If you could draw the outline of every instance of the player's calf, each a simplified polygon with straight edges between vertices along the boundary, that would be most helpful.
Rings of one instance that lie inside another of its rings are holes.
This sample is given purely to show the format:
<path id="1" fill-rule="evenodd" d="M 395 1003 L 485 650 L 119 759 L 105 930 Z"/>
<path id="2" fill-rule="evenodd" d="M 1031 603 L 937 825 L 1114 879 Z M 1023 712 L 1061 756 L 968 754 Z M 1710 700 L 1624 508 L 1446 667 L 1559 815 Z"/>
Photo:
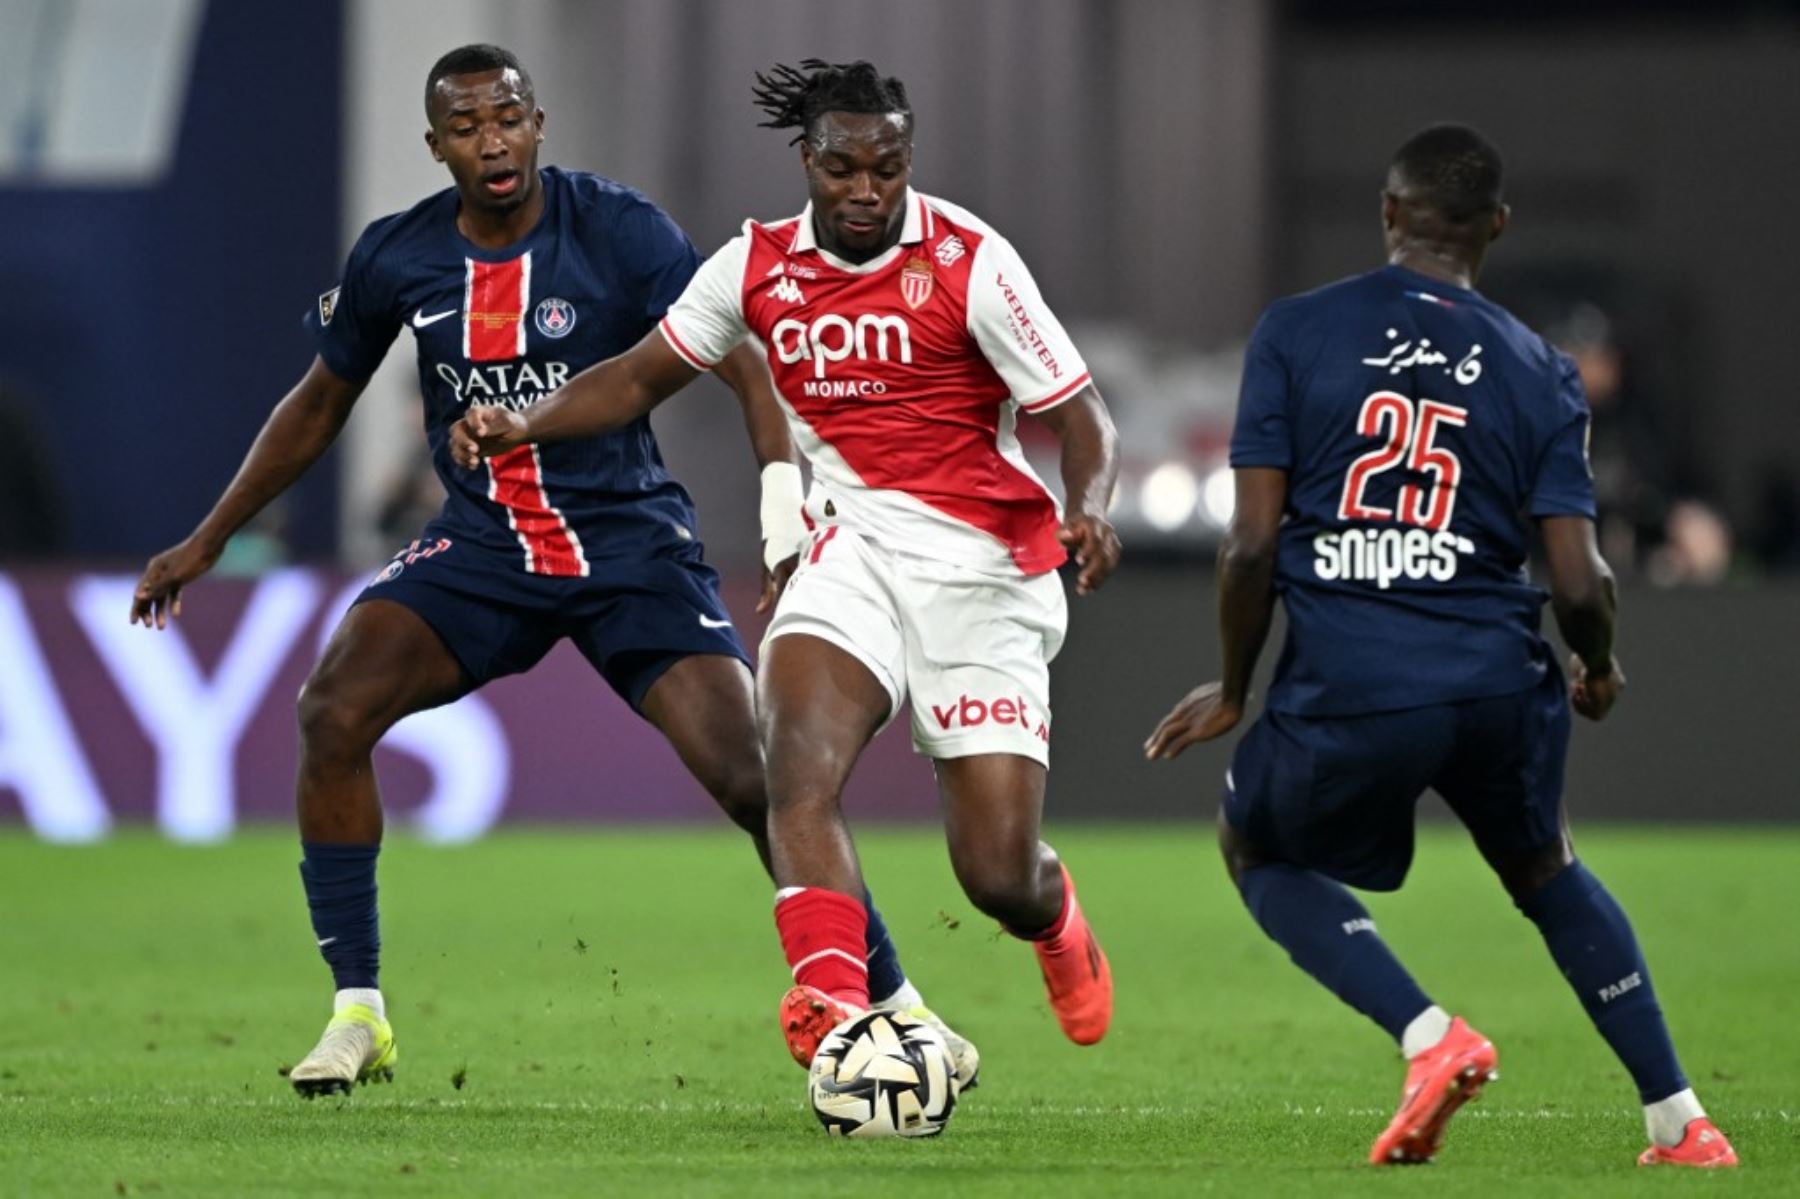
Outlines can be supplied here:
<path id="1" fill-rule="evenodd" d="M 1066 1036 L 1077 1044 L 1088 1045 L 1101 1041 L 1109 1027 L 1113 1006 L 1113 984 L 1110 965 L 1081 909 L 1068 869 L 1058 864 L 1061 882 L 1059 911 L 1053 922 L 1034 935 L 1010 930 L 1032 943 L 1042 974 L 1050 1006 Z"/>

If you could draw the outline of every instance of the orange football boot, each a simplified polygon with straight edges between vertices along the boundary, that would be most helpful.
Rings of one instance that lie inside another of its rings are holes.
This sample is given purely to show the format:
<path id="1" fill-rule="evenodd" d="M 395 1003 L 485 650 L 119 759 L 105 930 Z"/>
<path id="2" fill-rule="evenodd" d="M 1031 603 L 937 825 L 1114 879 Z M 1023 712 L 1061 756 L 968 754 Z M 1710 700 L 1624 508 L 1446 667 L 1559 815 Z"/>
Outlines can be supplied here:
<path id="1" fill-rule="evenodd" d="M 1438 1044 L 1410 1059 L 1402 1101 L 1396 1115 L 1371 1148 L 1368 1160 L 1375 1165 L 1425 1163 L 1431 1160 L 1439 1149 L 1448 1120 L 1463 1104 L 1475 1098 L 1486 1083 L 1496 1078 L 1497 1052 L 1490 1042 L 1458 1016 Z"/>
<path id="2" fill-rule="evenodd" d="M 822 1042 L 831 1030 L 854 1014 L 854 1009 L 814 987 L 796 985 L 784 995 L 779 1008 L 779 1019 L 787 1046 L 795 1061 L 804 1068 L 809 1068 Z"/>
<path id="3" fill-rule="evenodd" d="M 1701 1117 L 1687 1123 L 1682 1141 L 1674 1147 L 1651 1146 L 1638 1157 L 1639 1166 L 1674 1165 L 1701 1168 L 1725 1168 L 1739 1166 L 1739 1159 L 1726 1137 L 1708 1118 Z"/>
<path id="4" fill-rule="evenodd" d="M 1110 966 L 1080 908 L 1072 881 L 1065 866 L 1062 871 L 1066 897 L 1066 913 L 1061 928 L 1051 937 L 1033 942 L 1052 1009 L 1065 1035 L 1077 1044 L 1090 1045 L 1102 1039 L 1110 1023 L 1113 1005 L 1113 986 Z"/>

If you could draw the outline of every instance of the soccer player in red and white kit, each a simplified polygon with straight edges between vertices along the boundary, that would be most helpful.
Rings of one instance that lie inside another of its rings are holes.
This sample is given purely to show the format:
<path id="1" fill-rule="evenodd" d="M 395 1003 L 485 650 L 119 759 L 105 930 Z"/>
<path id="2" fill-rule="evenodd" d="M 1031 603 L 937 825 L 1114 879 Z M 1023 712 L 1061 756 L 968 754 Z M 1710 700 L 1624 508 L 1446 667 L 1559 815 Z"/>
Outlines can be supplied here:
<path id="1" fill-rule="evenodd" d="M 758 676 L 759 723 L 767 761 L 777 926 L 796 984 L 781 1001 L 782 1028 L 795 1060 L 808 1065 L 828 1029 L 868 1003 L 859 863 L 840 810 L 840 793 L 861 750 L 911 695 L 913 743 L 935 761 L 953 868 L 973 904 L 1035 947 L 1056 1018 L 1072 1041 L 1090 1045 L 1105 1034 L 1113 1007 L 1110 969 L 1078 905 L 1068 871 L 1039 836 L 1051 731 L 1047 667 L 1065 635 L 1066 601 L 1056 569 L 1074 553 L 1078 594 L 1097 588 L 1117 564 L 1119 543 L 1104 514 L 1117 472 L 1117 434 L 1083 363 L 1011 245 L 968 211 L 910 190 L 913 121 L 903 85 L 864 61 L 840 66 L 810 60 L 760 76 L 756 95 L 773 128 L 796 128 L 811 202 L 797 218 L 746 226 L 704 265 L 655 331 L 628 352 L 583 372 L 529 411 L 475 408 L 452 430 L 453 451 L 466 467 L 523 444 L 594 435 L 635 420 L 753 335 L 765 350 L 787 418 L 813 470 L 813 491 L 803 500 L 796 471 L 790 503 L 804 506 L 810 538 L 765 637 Z M 1067 505 L 1063 513 L 1021 456 L 1013 428 L 1021 408 L 1059 435 Z"/>

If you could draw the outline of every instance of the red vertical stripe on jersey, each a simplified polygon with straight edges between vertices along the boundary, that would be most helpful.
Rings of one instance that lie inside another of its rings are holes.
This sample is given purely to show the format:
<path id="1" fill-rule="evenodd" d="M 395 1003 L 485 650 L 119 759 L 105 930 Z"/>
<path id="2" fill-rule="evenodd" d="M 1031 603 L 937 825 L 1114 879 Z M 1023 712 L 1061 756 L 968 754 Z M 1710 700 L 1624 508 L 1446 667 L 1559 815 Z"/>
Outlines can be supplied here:
<path id="1" fill-rule="evenodd" d="M 525 349 L 524 317 L 529 300 L 530 253 L 508 261 L 493 263 L 467 259 L 464 313 L 464 355 L 471 361 L 506 361 L 522 356 Z"/>
<path id="2" fill-rule="evenodd" d="M 580 542 L 559 511 L 550 505 L 544 489 L 540 459 L 535 445 L 523 445 L 489 460 L 490 478 L 489 497 L 502 506 L 526 553 L 525 569 L 531 574 L 585 578 L 588 567 Z"/>

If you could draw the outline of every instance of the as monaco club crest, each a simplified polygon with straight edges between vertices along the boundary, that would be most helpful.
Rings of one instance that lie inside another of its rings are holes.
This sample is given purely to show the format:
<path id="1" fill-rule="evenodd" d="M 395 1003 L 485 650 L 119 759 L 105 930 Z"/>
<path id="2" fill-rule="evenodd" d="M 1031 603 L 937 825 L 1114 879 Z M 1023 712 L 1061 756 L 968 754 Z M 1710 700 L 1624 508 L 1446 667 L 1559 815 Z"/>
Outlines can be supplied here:
<path id="1" fill-rule="evenodd" d="M 918 309 L 931 297 L 934 285 L 934 271 L 931 261 L 927 258 L 915 255 L 906 261 L 900 273 L 900 288 L 904 299 L 911 309 Z"/>
<path id="2" fill-rule="evenodd" d="M 560 338 L 566 336 L 572 329 L 575 322 L 575 311 L 571 303 L 559 298 L 551 297 L 545 299 L 536 307 L 534 318 L 536 327 L 541 334 L 550 338 Z"/>

